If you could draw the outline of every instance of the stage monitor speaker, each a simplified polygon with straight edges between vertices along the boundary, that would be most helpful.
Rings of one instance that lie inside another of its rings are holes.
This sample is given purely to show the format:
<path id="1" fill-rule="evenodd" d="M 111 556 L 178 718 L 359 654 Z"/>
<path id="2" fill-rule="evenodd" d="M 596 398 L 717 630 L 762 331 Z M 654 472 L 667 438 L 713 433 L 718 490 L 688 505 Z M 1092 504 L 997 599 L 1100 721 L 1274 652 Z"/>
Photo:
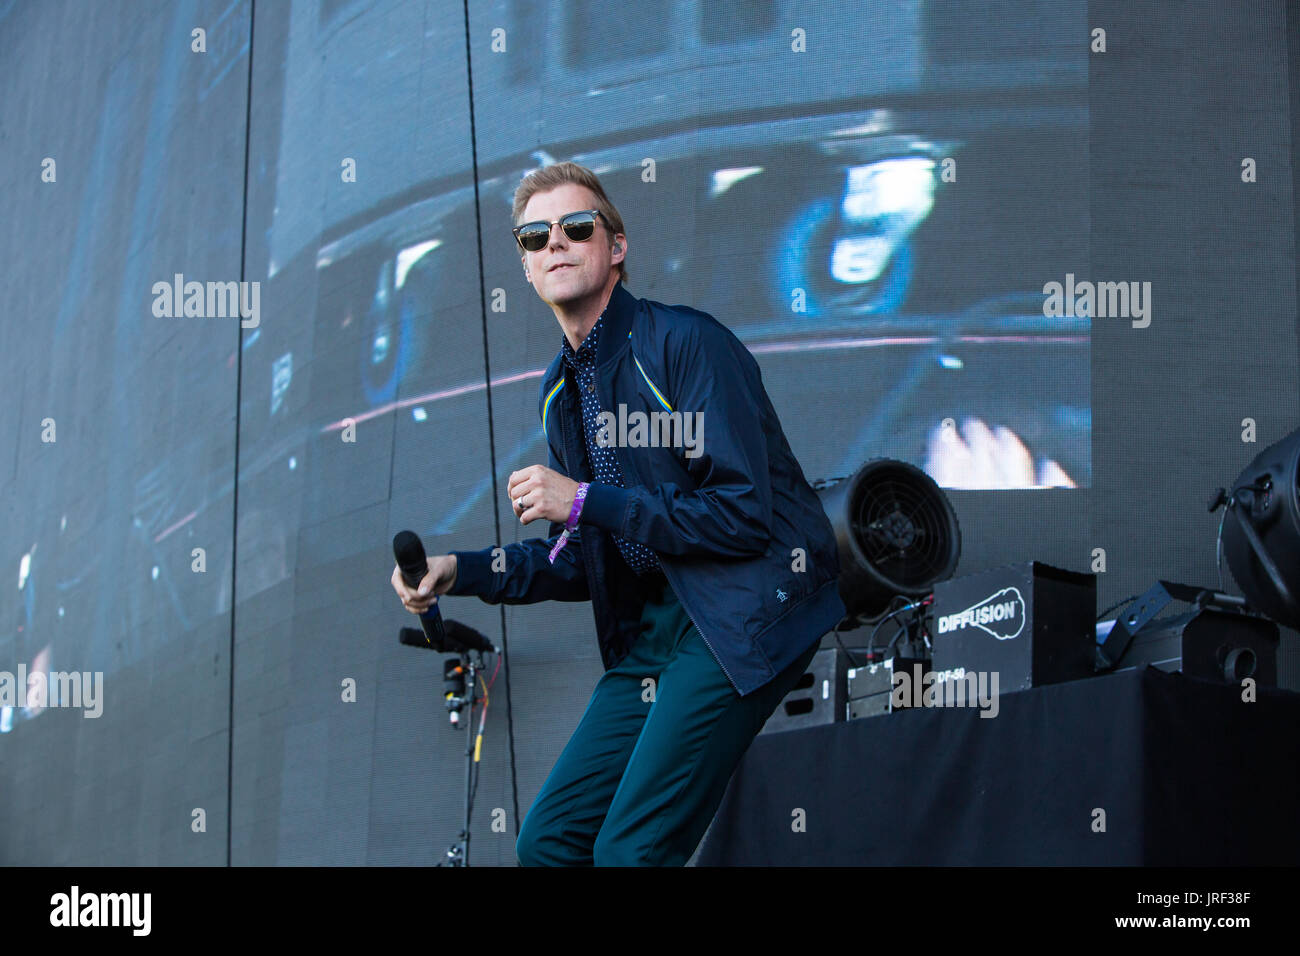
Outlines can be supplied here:
<path id="1" fill-rule="evenodd" d="M 848 661 L 843 650 L 837 646 L 818 650 L 815 654 L 807 670 L 796 684 L 786 695 L 766 722 L 760 733 L 774 733 L 845 720 Z"/>

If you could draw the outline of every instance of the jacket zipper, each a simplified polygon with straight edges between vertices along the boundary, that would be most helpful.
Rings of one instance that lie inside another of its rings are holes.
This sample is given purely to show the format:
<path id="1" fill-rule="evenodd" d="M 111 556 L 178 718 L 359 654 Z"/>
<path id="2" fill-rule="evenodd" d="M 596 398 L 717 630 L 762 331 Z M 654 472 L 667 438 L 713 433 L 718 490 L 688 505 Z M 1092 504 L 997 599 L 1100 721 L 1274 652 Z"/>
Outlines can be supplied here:
<path id="1" fill-rule="evenodd" d="M 567 460 L 564 463 L 568 471 L 572 472 L 577 470 L 576 466 L 581 456 L 574 456 L 574 450 L 569 441 L 568 415 L 564 414 L 566 406 L 562 405 L 559 410 L 559 416 L 562 446 Z M 587 579 L 589 592 L 594 596 L 599 589 L 595 587 L 596 579 L 596 570 L 592 563 L 588 562 L 584 559 L 584 567 Z M 580 543 L 580 548 L 586 549 L 585 537 Z M 562 369 L 562 376 L 568 377 L 568 369 Z M 574 386 L 578 387 L 576 378 L 573 378 Z"/>
<path id="2" fill-rule="evenodd" d="M 656 555 L 661 567 L 673 588 L 674 593 L 686 612 L 693 626 L 719 665 L 731 686 L 739 694 L 739 689 L 722 659 L 700 627 L 682 597 L 678 587 L 664 562 Z M 634 470 L 628 467 L 628 462 L 623 460 L 621 445 L 614 444 L 615 459 L 618 463 L 623 474 L 626 487 L 628 475 L 639 481 L 641 476 Z M 595 380 L 598 398 L 600 397 L 599 382 L 599 374 Z"/>

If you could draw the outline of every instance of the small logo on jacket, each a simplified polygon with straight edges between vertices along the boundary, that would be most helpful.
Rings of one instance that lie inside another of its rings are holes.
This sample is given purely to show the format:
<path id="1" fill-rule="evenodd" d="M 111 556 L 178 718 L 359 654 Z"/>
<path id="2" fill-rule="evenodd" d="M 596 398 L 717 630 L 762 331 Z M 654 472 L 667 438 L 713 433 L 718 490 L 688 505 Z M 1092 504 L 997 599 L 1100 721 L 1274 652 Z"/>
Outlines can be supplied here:
<path id="1" fill-rule="evenodd" d="M 784 602 L 788 599 L 788 594 L 782 589 L 778 588 L 776 591 L 776 596 L 779 601 Z"/>

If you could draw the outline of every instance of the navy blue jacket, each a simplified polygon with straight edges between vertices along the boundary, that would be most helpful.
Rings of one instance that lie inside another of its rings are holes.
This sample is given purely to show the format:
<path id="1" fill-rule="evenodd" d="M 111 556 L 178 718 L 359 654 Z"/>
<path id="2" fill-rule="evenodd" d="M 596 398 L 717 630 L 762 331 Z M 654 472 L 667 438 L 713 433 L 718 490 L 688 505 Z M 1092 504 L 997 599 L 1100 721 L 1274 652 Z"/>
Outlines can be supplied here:
<path id="1" fill-rule="evenodd" d="M 456 552 L 459 573 L 450 594 L 476 595 L 488 603 L 524 604 L 547 600 L 592 601 L 604 667 L 616 666 L 638 635 L 645 588 L 617 551 L 612 534 L 639 542 L 655 551 L 668 582 L 736 691 L 743 697 L 765 684 L 840 621 L 847 612 L 838 592 L 839 559 L 832 526 L 789 447 L 752 355 L 730 330 L 704 311 L 637 298 L 616 282 L 607 305 L 596 357 L 596 386 L 602 410 L 624 412 L 703 414 L 697 448 L 614 445 L 626 488 L 592 483 L 576 531 L 553 565 L 546 558 L 564 524 L 550 521 L 549 535 L 507 545 L 494 563 L 493 548 Z M 560 352 L 545 371 L 539 396 L 542 425 L 549 447 L 549 467 L 577 481 L 592 481 L 577 386 Z"/>

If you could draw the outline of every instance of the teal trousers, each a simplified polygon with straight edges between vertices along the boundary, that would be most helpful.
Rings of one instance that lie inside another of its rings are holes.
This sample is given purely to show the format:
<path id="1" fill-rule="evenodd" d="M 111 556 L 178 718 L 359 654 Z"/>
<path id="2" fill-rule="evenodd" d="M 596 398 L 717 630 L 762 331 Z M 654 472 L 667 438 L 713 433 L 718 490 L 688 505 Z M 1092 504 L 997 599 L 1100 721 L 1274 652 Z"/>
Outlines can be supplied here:
<path id="1" fill-rule="evenodd" d="M 580 722 L 527 813 L 515 846 L 521 866 L 681 866 L 689 860 L 717 810 L 734 769 L 769 716 L 807 668 L 819 645 L 817 640 L 791 666 L 745 698 L 733 688 L 667 583 L 654 588 L 642 614 L 642 631 L 624 659 L 600 678 Z"/>

